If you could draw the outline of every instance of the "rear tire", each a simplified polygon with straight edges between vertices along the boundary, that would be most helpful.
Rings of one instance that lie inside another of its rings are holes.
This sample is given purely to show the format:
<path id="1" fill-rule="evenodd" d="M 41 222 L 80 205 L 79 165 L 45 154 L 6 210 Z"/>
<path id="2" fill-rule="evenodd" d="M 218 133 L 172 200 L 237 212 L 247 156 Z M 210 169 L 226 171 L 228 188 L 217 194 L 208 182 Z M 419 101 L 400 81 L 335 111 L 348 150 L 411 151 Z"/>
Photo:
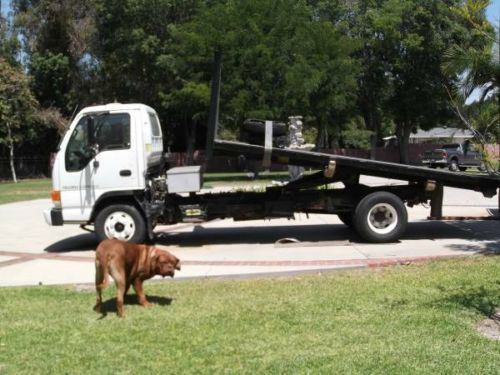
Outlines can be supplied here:
<path id="1" fill-rule="evenodd" d="M 137 209 L 133 206 L 121 204 L 107 206 L 97 214 L 95 222 L 95 230 L 99 241 L 115 238 L 124 241 L 134 243 L 143 243 L 146 237 L 146 224 L 144 218 Z"/>
<path id="2" fill-rule="evenodd" d="M 399 197 L 392 193 L 380 191 L 372 193 L 364 197 L 358 204 L 355 210 L 353 221 L 354 227 L 359 235 L 364 239 L 373 243 L 377 243 L 392 242 L 398 240 L 405 231 L 408 219 L 406 207 L 403 202 Z"/>

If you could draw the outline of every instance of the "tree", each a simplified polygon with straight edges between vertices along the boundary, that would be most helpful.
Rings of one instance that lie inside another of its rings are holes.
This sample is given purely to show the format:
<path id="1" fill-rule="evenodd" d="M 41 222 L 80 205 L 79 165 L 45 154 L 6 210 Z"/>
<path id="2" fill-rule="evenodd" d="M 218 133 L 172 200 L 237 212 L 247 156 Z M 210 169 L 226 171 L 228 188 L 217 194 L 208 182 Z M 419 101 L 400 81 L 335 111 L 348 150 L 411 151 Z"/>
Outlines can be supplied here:
<path id="1" fill-rule="evenodd" d="M 202 117 L 199 113 L 199 106 L 204 103 L 204 112 L 209 107 L 203 96 L 203 85 L 208 86 L 209 78 L 199 81 L 183 75 L 184 69 L 183 65 L 188 64 L 186 52 L 182 50 L 174 36 L 179 26 L 191 20 L 197 12 L 201 0 L 180 1 L 176 0 L 94 0 L 96 16 L 95 23 L 97 36 L 93 48 L 98 64 L 98 83 L 101 88 L 102 100 L 126 102 L 143 102 L 155 108 L 158 112 L 162 123 L 165 142 L 176 151 L 182 151 L 193 148 L 194 140 L 188 135 L 195 134 L 193 127 L 201 121 Z M 173 134 L 180 126 L 182 131 Z M 186 106 L 182 105 L 182 100 L 186 100 Z"/>
<path id="2" fill-rule="evenodd" d="M 37 102 L 30 90 L 28 77 L 19 69 L 12 66 L 4 59 L 0 59 L 0 143 L 6 145 L 9 150 L 10 166 L 13 180 L 17 183 L 17 180 L 14 163 L 14 149 L 16 145 L 31 137 L 34 131 L 31 127 L 37 108 Z"/>
<path id="3" fill-rule="evenodd" d="M 454 0 L 446 3 L 440 0 L 413 0 L 409 1 L 395 0 L 388 0 L 385 4 L 389 11 L 397 11 L 400 15 L 400 20 L 396 26 L 397 37 L 389 56 L 391 67 L 388 78 L 393 81 L 394 90 L 390 100 L 390 111 L 396 124 L 396 131 L 400 146 L 400 159 L 402 163 L 408 163 L 408 146 L 410 133 L 418 128 L 428 129 L 440 124 L 444 124 L 453 116 L 448 104 L 446 91 L 443 86 L 443 82 L 450 84 L 457 77 L 449 77 L 442 73 L 441 66 L 446 48 L 454 42 L 462 42 L 468 38 L 467 32 L 455 18 L 448 6 L 450 2 L 457 5 L 459 0 Z"/>
<path id="4" fill-rule="evenodd" d="M 472 37 L 468 44 L 454 44 L 445 52 L 445 60 L 442 65 L 443 71 L 449 75 L 460 77 L 454 86 L 447 87 L 450 102 L 454 111 L 463 124 L 474 133 L 476 140 L 483 149 L 487 141 L 499 142 L 500 136 L 500 96 L 498 92 L 500 85 L 500 30 L 493 27 L 486 19 L 486 8 L 489 4 L 489 0 L 467 0 L 462 6 L 453 8 L 455 12 L 465 22 Z M 478 102 L 468 106 L 465 105 L 466 101 L 475 90 L 483 91 Z M 484 151 L 485 158 L 484 162 L 490 175 L 495 172 L 490 159 Z"/>
<path id="5" fill-rule="evenodd" d="M 446 53 L 446 60 L 443 64 L 443 70 L 450 74 L 464 74 L 463 79 L 460 83 L 461 94 L 466 98 L 471 94 L 473 90 L 480 87 L 482 90 L 481 102 L 492 92 L 500 88 L 500 29 L 490 24 L 486 18 L 486 10 L 491 0 L 466 0 L 462 6 L 453 8 L 454 11 L 467 23 L 469 32 L 474 36 L 467 45 L 459 44 L 453 44 Z"/>
<path id="6" fill-rule="evenodd" d="M 177 25 L 188 21 L 194 14 L 200 1 L 196 0 L 181 1 L 173 0 L 95 0 L 97 37 L 93 49 L 99 62 L 99 73 L 105 97 L 120 101 L 124 100 L 145 102 L 158 108 L 162 101 L 160 93 L 168 93 L 177 77 L 173 67 L 177 58 L 173 53 L 173 45 L 172 34 Z"/>
<path id="7" fill-rule="evenodd" d="M 193 161 L 194 149 L 196 144 L 197 134 L 197 130 L 201 122 L 208 122 L 207 110 L 210 97 L 210 91 L 207 84 L 201 83 L 187 82 L 181 89 L 173 91 L 164 97 L 163 106 L 169 110 L 177 114 L 178 118 L 182 120 L 184 134 L 184 139 L 186 139 L 187 164 L 190 165 Z"/>
<path id="8" fill-rule="evenodd" d="M 361 149 L 366 150 L 370 150 L 372 146 L 371 142 L 372 138 L 372 131 L 368 130 L 364 121 L 364 117 L 358 116 L 352 119 L 347 125 L 346 129 L 341 132 L 341 134 L 344 146 L 347 147 Z"/>
<path id="9" fill-rule="evenodd" d="M 45 0 L 13 0 L 13 6 L 15 17 L 15 26 L 23 41 L 23 63 L 28 69 L 29 74 L 33 77 L 31 82 L 34 93 L 43 108 L 56 107 L 65 115 L 69 115 L 74 111 L 75 107 L 89 104 L 95 101 L 95 91 L 96 83 L 95 78 L 97 62 L 92 54 L 92 47 L 95 36 L 93 0 L 63 0 L 59 1 Z"/>
<path id="10" fill-rule="evenodd" d="M 19 50 L 19 42 L 16 34 L 12 32 L 8 19 L 4 18 L 0 11 L 0 58 L 7 60 L 11 64 L 16 64 L 16 56 Z"/>
<path id="11" fill-rule="evenodd" d="M 347 2 L 336 0 L 319 0 L 317 4 L 317 13 L 336 25 L 341 32 L 353 40 L 357 47 L 354 53 L 354 57 L 358 62 L 360 69 L 357 79 L 357 111 L 351 109 L 347 127 L 352 129 L 354 123 L 359 124 L 355 127 L 360 130 L 364 128 L 369 131 L 362 134 L 370 134 L 369 147 L 363 142 L 363 148 L 368 148 L 372 159 L 376 158 L 376 146 L 383 130 L 383 125 L 390 117 L 390 113 L 387 109 L 388 103 L 393 91 L 392 81 L 388 77 L 388 73 L 391 69 L 389 57 L 397 36 L 396 27 L 400 19 L 400 13 L 395 9 L 384 6 L 385 1 L 371 0 L 362 0 Z M 365 125 L 363 126 L 358 116 L 362 116 Z"/>
<path id="12" fill-rule="evenodd" d="M 198 83 L 208 81 L 213 50 L 218 49 L 223 51 L 223 84 L 221 92 L 221 127 L 235 129 L 247 118 L 262 118 L 286 121 L 288 116 L 299 114 L 305 116 L 309 124 L 314 124 L 319 129 L 317 142 L 319 146 L 328 146 L 332 139 L 331 134 L 341 132 L 339 117 L 354 101 L 355 95 L 357 63 L 350 56 L 354 48 L 348 38 L 340 34 L 331 22 L 317 17 L 314 6 L 303 1 L 281 0 L 271 2 L 263 0 L 249 1 L 236 0 L 232 1 L 222 1 L 211 6 L 205 6 L 191 22 L 179 28 L 176 36 L 179 40 L 179 76 Z"/>

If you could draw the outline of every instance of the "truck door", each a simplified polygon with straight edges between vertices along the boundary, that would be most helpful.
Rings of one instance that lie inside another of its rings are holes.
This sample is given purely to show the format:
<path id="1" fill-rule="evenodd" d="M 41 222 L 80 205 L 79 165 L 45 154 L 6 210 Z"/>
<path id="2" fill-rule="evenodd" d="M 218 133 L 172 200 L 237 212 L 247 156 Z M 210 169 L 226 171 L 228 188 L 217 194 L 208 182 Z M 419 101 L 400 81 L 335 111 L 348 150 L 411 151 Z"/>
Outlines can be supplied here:
<path id="1" fill-rule="evenodd" d="M 132 190 L 137 188 L 139 182 L 138 169 L 136 159 L 136 143 L 131 135 L 132 119 L 130 113 L 108 113 L 83 116 L 76 125 L 67 144 L 64 157 L 65 171 L 61 177 L 61 200 L 64 222 L 73 221 L 80 222 L 89 220 L 95 202 L 103 194 L 110 191 L 127 190 Z"/>
<path id="2" fill-rule="evenodd" d="M 462 146 L 464 154 L 462 164 L 467 165 L 478 165 L 480 161 L 477 160 L 478 154 L 473 144 L 468 140 L 466 140 L 463 144 Z"/>

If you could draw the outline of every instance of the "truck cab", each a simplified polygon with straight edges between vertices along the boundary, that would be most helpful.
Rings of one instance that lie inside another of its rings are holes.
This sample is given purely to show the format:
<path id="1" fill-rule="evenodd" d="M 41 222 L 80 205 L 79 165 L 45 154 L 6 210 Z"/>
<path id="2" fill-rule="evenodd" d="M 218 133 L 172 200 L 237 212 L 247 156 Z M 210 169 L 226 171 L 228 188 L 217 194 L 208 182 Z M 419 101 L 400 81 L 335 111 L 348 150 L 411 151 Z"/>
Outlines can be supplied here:
<path id="1" fill-rule="evenodd" d="M 140 207 L 134 211 L 134 206 L 141 206 L 142 197 L 150 181 L 150 177 L 158 173 L 161 168 L 163 150 L 161 129 L 157 114 L 152 108 L 142 104 L 113 104 L 87 107 L 76 116 L 62 140 L 54 162 L 52 174 L 53 188 L 52 194 L 53 208 L 44 211 L 45 219 L 49 225 L 78 224 L 86 224 L 98 221 L 105 221 L 104 230 L 108 231 L 106 238 L 111 236 L 126 240 L 143 235 L 147 228 L 137 223 L 137 215 L 142 215 Z M 113 211 L 102 214 L 108 207 L 116 206 Z"/>

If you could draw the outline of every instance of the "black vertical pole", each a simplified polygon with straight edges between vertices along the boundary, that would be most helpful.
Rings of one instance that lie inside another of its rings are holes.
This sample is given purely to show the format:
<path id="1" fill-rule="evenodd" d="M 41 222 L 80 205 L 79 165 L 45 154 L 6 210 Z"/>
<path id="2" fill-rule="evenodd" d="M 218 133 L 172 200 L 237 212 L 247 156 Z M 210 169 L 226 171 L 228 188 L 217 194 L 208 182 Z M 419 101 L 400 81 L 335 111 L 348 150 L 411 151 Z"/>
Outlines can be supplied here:
<path id="1" fill-rule="evenodd" d="M 443 193 L 443 187 L 442 183 L 437 183 L 435 189 L 432 193 L 431 202 L 431 219 L 438 219 L 438 220 L 442 218 Z"/>
<path id="2" fill-rule="evenodd" d="M 213 153 L 213 149 L 214 141 L 217 136 L 217 132 L 218 122 L 220 89 L 221 73 L 222 55 L 220 51 L 216 51 L 214 54 L 214 60 L 212 77 L 211 90 L 211 99 L 210 104 L 209 119 L 208 124 L 205 157 L 206 161 L 212 158 Z"/>

